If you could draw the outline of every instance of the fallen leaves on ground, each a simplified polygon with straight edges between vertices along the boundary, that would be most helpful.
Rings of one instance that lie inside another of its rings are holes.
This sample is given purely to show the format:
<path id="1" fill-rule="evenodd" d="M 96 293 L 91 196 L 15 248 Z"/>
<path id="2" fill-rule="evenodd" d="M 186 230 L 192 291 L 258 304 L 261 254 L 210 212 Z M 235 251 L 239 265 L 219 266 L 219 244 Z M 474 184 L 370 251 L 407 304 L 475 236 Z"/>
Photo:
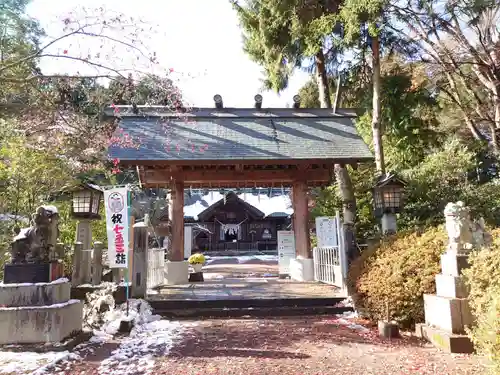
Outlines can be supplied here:
<path id="1" fill-rule="evenodd" d="M 339 316 L 321 317 L 315 316 L 298 318 L 206 320 L 189 325 L 184 332 L 183 338 L 176 342 L 167 356 L 155 358 L 155 369 L 151 372 L 157 375 L 235 375 L 239 374 L 252 375 L 280 374 L 293 375 L 394 375 L 431 375 L 471 375 L 482 374 L 484 370 L 478 356 L 454 355 L 441 352 L 430 345 L 411 336 L 404 336 L 400 339 L 390 340 L 380 338 L 374 328 L 367 325 L 366 321 Z M 91 361 L 82 361 L 69 368 L 67 374 L 97 374 L 98 363 L 95 359 Z"/>

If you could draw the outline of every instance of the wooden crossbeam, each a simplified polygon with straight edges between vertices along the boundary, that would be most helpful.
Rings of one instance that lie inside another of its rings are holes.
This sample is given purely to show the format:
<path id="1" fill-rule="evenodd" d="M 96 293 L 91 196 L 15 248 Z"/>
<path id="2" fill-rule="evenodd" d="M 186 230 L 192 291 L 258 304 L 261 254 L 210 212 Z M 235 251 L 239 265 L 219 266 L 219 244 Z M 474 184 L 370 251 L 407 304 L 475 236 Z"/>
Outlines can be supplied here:
<path id="1" fill-rule="evenodd" d="M 293 170 L 267 170 L 227 171 L 223 170 L 215 171 L 192 170 L 188 171 L 146 170 L 144 176 L 144 185 L 168 184 L 172 181 L 182 181 L 186 184 L 197 185 L 203 185 L 210 183 L 215 185 L 226 184 L 232 184 L 234 185 L 251 182 L 259 184 L 264 183 L 279 185 L 292 183 L 294 181 L 322 182 L 324 183 L 329 181 L 331 174 L 328 169 L 310 169 L 297 171 Z"/>

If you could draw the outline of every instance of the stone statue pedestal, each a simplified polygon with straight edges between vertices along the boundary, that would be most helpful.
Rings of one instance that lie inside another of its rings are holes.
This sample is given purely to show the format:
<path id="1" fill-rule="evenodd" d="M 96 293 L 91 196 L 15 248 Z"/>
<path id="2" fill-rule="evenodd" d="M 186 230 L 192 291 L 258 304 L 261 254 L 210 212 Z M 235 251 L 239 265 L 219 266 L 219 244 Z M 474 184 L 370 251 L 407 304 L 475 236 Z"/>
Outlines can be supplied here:
<path id="1" fill-rule="evenodd" d="M 62 263 L 56 261 L 48 263 L 34 263 L 12 264 L 4 264 L 4 284 L 29 283 L 47 283 L 63 277 L 64 268 Z"/>
<path id="2" fill-rule="evenodd" d="M 436 295 L 424 294 L 425 324 L 417 324 L 417 335 L 425 338 L 431 342 L 436 346 L 448 352 L 455 353 L 472 353 L 474 349 L 471 341 L 465 333 L 465 326 L 470 326 L 473 322 L 473 318 L 469 307 L 467 298 L 469 293 L 462 276 L 462 270 L 468 267 L 467 254 L 462 254 L 451 251 L 449 251 L 441 256 L 441 266 L 442 272 L 436 276 Z"/>
<path id="3" fill-rule="evenodd" d="M 39 344 L 59 343 L 71 336 L 76 335 L 82 332 L 83 303 L 79 300 L 70 300 L 71 287 L 67 279 L 59 279 L 48 283 L 0 284 L 0 345 Z"/>

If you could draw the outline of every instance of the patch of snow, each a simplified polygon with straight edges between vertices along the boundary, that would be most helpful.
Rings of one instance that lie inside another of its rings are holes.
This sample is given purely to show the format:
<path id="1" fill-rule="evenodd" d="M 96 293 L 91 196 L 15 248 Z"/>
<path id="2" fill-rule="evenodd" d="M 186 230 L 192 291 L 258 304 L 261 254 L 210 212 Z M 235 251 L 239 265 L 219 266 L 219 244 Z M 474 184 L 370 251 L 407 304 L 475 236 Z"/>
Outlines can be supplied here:
<path id="1" fill-rule="evenodd" d="M 3 311 L 24 310 L 37 310 L 44 309 L 61 308 L 70 305 L 78 303 L 82 302 L 81 301 L 77 299 L 73 299 L 66 302 L 49 305 L 34 306 L 30 306 L 8 307 L 1 307 L 2 312 Z"/>
<path id="2" fill-rule="evenodd" d="M 39 375 L 47 373 L 48 369 L 56 363 L 69 357 L 70 355 L 69 351 L 57 352 L 38 353 L 32 352 L 16 352 L 0 351 L 0 374 L 22 374 Z"/>
<path id="3" fill-rule="evenodd" d="M 52 205 L 45 205 L 41 207 L 45 208 L 44 209 L 52 213 L 53 214 L 58 214 L 58 210 L 56 206 Z"/>
<path id="4" fill-rule="evenodd" d="M 0 287 L 7 287 L 5 288 L 12 287 L 35 286 L 45 286 L 57 284 L 66 283 L 70 281 L 66 278 L 60 278 L 50 282 L 32 283 L 17 283 L 8 284 L 0 283 Z"/>
<path id="5" fill-rule="evenodd" d="M 291 202 L 288 194 L 284 194 L 270 197 L 266 194 L 241 193 L 237 196 L 247 203 L 253 206 L 262 212 L 267 216 L 273 213 L 280 212 L 290 215 L 293 213 L 293 208 L 291 208 Z M 184 217 L 192 217 L 196 220 L 199 214 L 203 211 L 225 197 L 221 193 L 214 191 L 203 196 L 191 205 L 184 206 Z"/>
<path id="6" fill-rule="evenodd" d="M 268 283 L 269 281 L 265 279 L 261 278 L 251 277 L 247 277 L 244 279 L 246 282 L 253 283 Z"/>
<path id="7" fill-rule="evenodd" d="M 243 255 L 239 256 L 221 256 L 205 257 L 206 261 L 206 266 L 216 262 L 221 264 L 224 262 L 217 262 L 222 260 L 232 261 L 236 260 L 238 264 L 245 264 L 257 260 L 264 262 L 278 262 L 278 255 Z"/>
<path id="8" fill-rule="evenodd" d="M 361 331 L 365 333 L 369 332 L 371 331 L 367 328 L 359 324 L 352 322 L 352 319 L 354 319 L 358 317 L 357 313 L 353 312 L 345 312 L 342 314 L 337 315 L 337 318 L 333 320 L 336 324 L 340 324 L 346 326 L 351 329 Z"/>
<path id="9" fill-rule="evenodd" d="M 0 221 L 15 221 L 15 220 L 26 223 L 29 223 L 29 219 L 26 217 L 25 217 L 18 215 L 6 213 L 7 214 L 0 214 Z"/>
<path id="10" fill-rule="evenodd" d="M 29 232 L 31 228 L 23 228 L 19 230 L 21 231 L 13 238 L 14 243 L 16 241 L 22 240 L 27 238 L 28 232 Z"/>
<path id="11" fill-rule="evenodd" d="M 224 275 L 220 274 L 206 273 L 204 273 L 204 278 L 205 280 L 220 279 L 224 279 Z"/>
<path id="12" fill-rule="evenodd" d="M 112 352 L 110 357 L 101 362 L 98 372 L 100 374 L 113 375 L 144 374 L 152 374 L 156 356 L 162 356 L 167 355 L 174 343 L 182 335 L 183 327 L 179 322 L 173 322 L 165 320 L 161 320 L 160 316 L 152 314 L 152 309 L 147 303 L 141 300 L 130 300 L 129 316 L 126 316 L 124 304 L 119 310 L 110 311 L 106 317 L 107 322 L 101 332 L 96 332 L 96 336 L 106 339 L 107 335 L 112 335 L 117 334 L 121 320 L 134 321 L 134 327 L 131 332 L 129 337 L 124 339 L 118 348 Z"/>

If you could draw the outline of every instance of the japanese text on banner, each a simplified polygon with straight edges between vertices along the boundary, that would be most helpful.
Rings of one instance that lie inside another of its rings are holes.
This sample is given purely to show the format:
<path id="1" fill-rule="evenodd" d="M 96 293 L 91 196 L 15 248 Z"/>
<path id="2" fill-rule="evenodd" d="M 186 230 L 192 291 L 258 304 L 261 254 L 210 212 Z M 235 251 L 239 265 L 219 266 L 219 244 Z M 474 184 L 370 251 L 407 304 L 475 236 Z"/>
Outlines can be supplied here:
<path id="1" fill-rule="evenodd" d="M 113 188 L 104 192 L 104 197 L 106 212 L 106 221 L 108 244 L 108 259 L 110 268 L 128 268 L 128 262 L 129 233 L 128 222 L 128 192 L 127 188 Z"/>

